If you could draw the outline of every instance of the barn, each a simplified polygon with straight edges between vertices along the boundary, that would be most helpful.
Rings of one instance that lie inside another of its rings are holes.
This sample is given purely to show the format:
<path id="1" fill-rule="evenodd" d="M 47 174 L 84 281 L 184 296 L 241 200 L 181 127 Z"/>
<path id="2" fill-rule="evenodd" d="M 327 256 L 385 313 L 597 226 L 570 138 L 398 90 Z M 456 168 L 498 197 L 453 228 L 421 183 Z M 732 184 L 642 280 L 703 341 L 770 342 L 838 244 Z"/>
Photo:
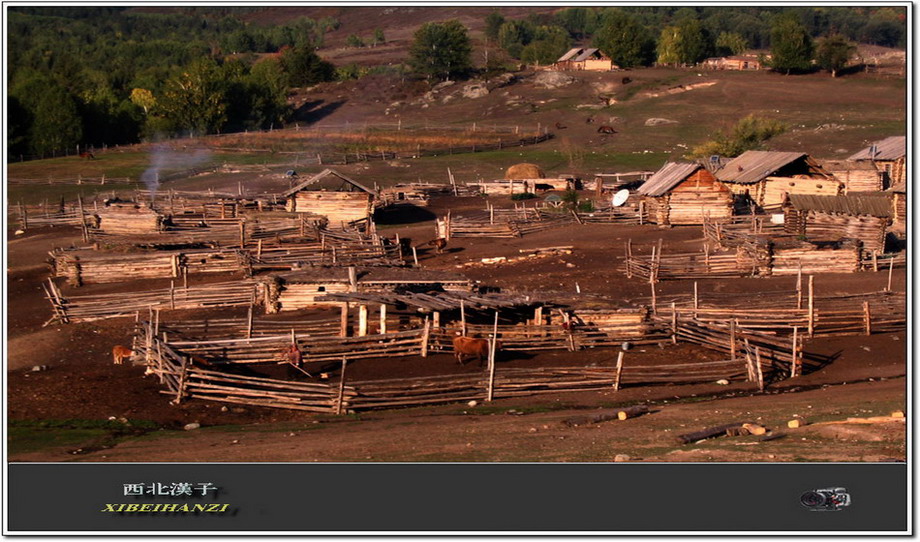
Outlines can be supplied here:
<path id="1" fill-rule="evenodd" d="M 572 48 L 558 59 L 553 65 L 551 69 L 560 70 L 578 70 L 601 71 L 608 71 L 619 68 L 613 64 L 610 57 L 606 56 L 598 48 Z"/>
<path id="2" fill-rule="evenodd" d="M 871 162 L 863 160 L 825 160 L 821 162 L 823 169 L 834 176 L 837 180 L 843 183 L 843 194 L 848 194 L 852 192 L 869 192 L 883 190 L 883 176 Z"/>
<path id="3" fill-rule="evenodd" d="M 366 219 L 373 213 L 376 195 L 373 190 L 334 170 L 327 169 L 282 193 L 286 199 L 286 211 L 326 217 L 331 225 L 336 225 Z"/>
<path id="4" fill-rule="evenodd" d="M 849 157 L 849 160 L 868 162 L 874 165 L 883 176 L 884 187 L 886 188 L 905 180 L 906 164 L 906 136 L 892 136 L 874 143 Z"/>
<path id="5" fill-rule="evenodd" d="M 863 250 L 883 252 L 885 247 L 886 230 L 891 221 L 893 211 L 890 198 L 887 194 L 875 192 L 871 193 L 831 196 L 789 194 L 783 206 L 784 216 L 784 229 L 788 233 L 804 237 L 813 242 L 837 242 L 844 239 L 860 240 Z"/>
<path id="6" fill-rule="evenodd" d="M 749 197 L 752 202 L 759 206 L 776 206 L 782 204 L 786 194 L 803 194 L 835 196 L 841 192 L 843 184 L 826 171 L 812 158 L 808 154 L 797 152 L 747 151 L 728 162 L 716 172 L 716 178 L 725 184 L 736 195 Z"/>
<path id="7" fill-rule="evenodd" d="M 702 224 L 705 214 L 714 219 L 726 218 L 732 215 L 733 199 L 731 191 L 710 172 L 698 163 L 670 162 L 665 165 L 640 186 L 637 192 L 641 197 L 649 221 L 660 225 L 681 224 Z"/>

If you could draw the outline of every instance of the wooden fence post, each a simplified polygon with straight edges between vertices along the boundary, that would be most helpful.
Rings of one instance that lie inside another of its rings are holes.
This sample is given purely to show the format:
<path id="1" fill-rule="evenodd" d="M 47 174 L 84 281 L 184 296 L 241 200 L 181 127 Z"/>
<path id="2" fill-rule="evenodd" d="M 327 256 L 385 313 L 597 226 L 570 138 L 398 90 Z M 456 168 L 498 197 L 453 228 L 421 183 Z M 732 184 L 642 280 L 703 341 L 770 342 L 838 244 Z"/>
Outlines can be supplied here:
<path id="1" fill-rule="evenodd" d="M 495 357 L 497 344 L 499 312 L 496 310 L 492 337 L 491 337 L 489 353 L 489 377 L 487 395 L 487 401 L 492 401 L 494 394 Z"/>
<path id="2" fill-rule="evenodd" d="M 188 356 L 182 356 L 182 361 L 180 375 L 178 381 L 176 397 L 173 402 L 178 405 L 181 401 L 185 390 L 186 385 L 187 371 L 189 359 Z M 159 343 L 158 346 L 159 349 Z"/>
<path id="3" fill-rule="evenodd" d="M 678 319 L 676 307 L 676 303 L 672 302 L 671 304 L 672 318 L 671 322 L 672 334 L 671 336 L 673 344 L 677 344 L 677 336 L 678 330 L 677 321 Z"/>
<path id="4" fill-rule="evenodd" d="M 343 411 L 343 404 L 345 381 L 345 377 L 347 362 L 347 357 L 343 356 L 342 360 L 342 364 L 339 384 L 338 391 L 338 396 L 336 401 L 335 412 L 336 415 L 341 415 Z"/>
<path id="5" fill-rule="evenodd" d="M 247 322 L 247 334 L 246 336 L 248 340 L 252 337 L 253 327 L 253 309 L 254 303 L 251 301 L 248 311 Z"/>
<path id="6" fill-rule="evenodd" d="M 421 357 L 425 358 L 428 354 L 429 341 L 430 331 L 430 324 L 427 316 L 426 315 L 424 326 L 422 338 L 421 351 Z"/>
<path id="7" fill-rule="evenodd" d="M 894 261 L 893 256 L 889 261 L 889 266 L 888 279 L 886 288 L 885 292 L 891 292 L 892 290 L 892 285 L 893 265 Z"/>
<path id="8" fill-rule="evenodd" d="M 368 319 L 368 307 L 365 303 L 361 303 L 358 308 L 359 317 L 358 332 L 358 336 L 362 337 L 367 335 Z"/>
<path id="9" fill-rule="evenodd" d="M 698 295 L 698 283 L 694 280 L 693 293 L 694 319 L 698 319 L 698 310 L 699 306 Z"/>
<path id="10" fill-rule="evenodd" d="M 764 390 L 764 382 L 759 347 L 755 347 L 756 370 L 758 381 L 759 390 L 762 391 Z"/>
<path id="11" fill-rule="evenodd" d="M 614 391 L 618 391 L 620 386 L 621 377 L 622 373 L 623 363 L 625 355 L 625 351 L 621 349 L 618 353 L 617 361 L 616 366 L 616 370 L 614 384 Z"/>
<path id="12" fill-rule="evenodd" d="M 462 336 L 467 336 L 467 327 L 465 313 L 465 305 L 464 300 L 461 299 L 460 303 L 461 323 L 461 332 Z"/>
<path id="13" fill-rule="evenodd" d="M 379 334 L 387 334 L 387 320 L 386 322 L 387 314 L 387 305 L 383 303 L 380 306 Z"/>
<path id="14" fill-rule="evenodd" d="M 417 250 L 415 246 L 413 246 L 412 249 L 414 263 L 415 267 L 419 267 L 418 257 L 417 256 Z"/>
<path id="15" fill-rule="evenodd" d="M 737 352 L 736 347 L 736 331 L 737 319 L 732 319 L 730 322 L 730 346 L 731 360 L 734 362 L 736 359 Z"/>
<path id="16" fill-rule="evenodd" d="M 798 358 L 798 326 L 793 326 L 792 353 L 792 363 L 790 371 L 790 378 L 793 378 L 800 374 L 800 371 L 797 372 Z"/>
<path id="17" fill-rule="evenodd" d="M 756 380 L 756 375 L 751 356 L 751 348 L 749 342 L 747 338 L 744 339 L 745 347 L 745 358 L 747 370 L 748 380 L 750 382 Z"/>
<path id="18" fill-rule="evenodd" d="M 349 303 L 345 301 L 341 307 L 340 314 L 340 337 L 348 337 L 349 313 Z"/>
<path id="19" fill-rule="evenodd" d="M 865 335 L 871 335 L 871 315 L 869 303 L 868 301 L 863 301 L 863 308 L 865 324 Z"/>
<path id="20" fill-rule="evenodd" d="M 814 300 L 814 276 L 810 274 L 808 282 L 808 334 L 810 338 L 814 336 L 815 321 Z"/>

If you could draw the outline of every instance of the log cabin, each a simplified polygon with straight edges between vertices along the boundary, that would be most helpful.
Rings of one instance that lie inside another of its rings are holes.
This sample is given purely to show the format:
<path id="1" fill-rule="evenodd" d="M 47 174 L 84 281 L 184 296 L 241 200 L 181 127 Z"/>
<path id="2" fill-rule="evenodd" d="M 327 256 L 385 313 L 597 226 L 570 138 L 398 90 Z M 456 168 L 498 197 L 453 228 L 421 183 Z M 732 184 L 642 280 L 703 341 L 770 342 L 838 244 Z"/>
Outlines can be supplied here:
<path id="1" fill-rule="evenodd" d="M 849 160 L 869 162 L 883 175 L 884 189 L 906 180 L 906 136 L 892 136 L 876 142 L 849 157 Z"/>
<path id="2" fill-rule="evenodd" d="M 730 217 L 732 213 L 733 199 L 731 191 L 710 172 L 698 163 L 676 162 L 669 162 L 640 186 L 637 192 L 642 197 L 649 221 L 660 225 L 683 224 L 702 224 L 705 214 L 714 220 Z"/>
<path id="3" fill-rule="evenodd" d="M 803 194 L 837 196 L 842 191 L 842 184 L 805 153 L 795 152 L 747 151 L 726 163 L 715 175 L 718 180 L 725 184 L 736 196 L 746 196 L 758 207 L 782 205 L 786 194 Z"/>
<path id="4" fill-rule="evenodd" d="M 98 210 L 96 214 L 96 228 L 101 233 L 119 235 L 144 234 L 156 234 L 163 229 L 163 216 L 144 202 L 120 201 L 106 202 L 105 207 Z"/>
<path id="5" fill-rule="evenodd" d="M 572 48 L 559 58 L 552 66 L 553 70 L 580 71 L 584 70 L 593 71 L 609 71 L 620 68 L 614 65 L 611 58 L 605 55 L 598 48 Z"/>
<path id="6" fill-rule="evenodd" d="M 370 218 L 377 200 L 375 191 L 334 170 L 326 169 L 318 174 L 293 187 L 280 195 L 287 199 L 286 208 L 287 212 L 304 213 L 315 216 L 325 216 L 331 226 Z"/>
<path id="7" fill-rule="evenodd" d="M 825 160 L 821 162 L 823 169 L 834 176 L 837 180 L 843 183 L 843 195 L 855 192 L 869 192 L 883 190 L 883 175 L 871 162 L 863 160 Z"/>
<path id="8" fill-rule="evenodd" d="M 906 206 L 907 198 L 906 181 L 903 180 L 894 184 L 886 191 L 892 195 L 892 203 L 893 213 L 892 218 L 895 224 L 898 224 L 903 229 L 906 224 L 906 219 L 907 211 Z"/>
<path id="9" fill-rule="evenodd" d="M 835 242 L 845 239 L 860 240 L 863 250 L 884 252 L 887 227 L 891 222 L 893 211 L 890 197 L 885 193 L 871 192 L 857 195 L 820 196 L 795 194 L 789 194 L 783 204 L 784 218 L 784 228 L 786 232 L 814 242 Z"/>

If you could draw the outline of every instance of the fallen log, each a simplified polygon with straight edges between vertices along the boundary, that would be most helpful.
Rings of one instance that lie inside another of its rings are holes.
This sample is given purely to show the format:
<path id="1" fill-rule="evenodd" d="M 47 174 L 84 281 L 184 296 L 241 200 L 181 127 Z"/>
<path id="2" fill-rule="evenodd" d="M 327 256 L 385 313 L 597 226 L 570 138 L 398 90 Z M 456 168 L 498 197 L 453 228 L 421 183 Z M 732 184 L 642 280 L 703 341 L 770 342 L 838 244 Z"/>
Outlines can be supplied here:
<path id="1" fill-rule="evenodd" d="M 743 427 L 746 422 L 735 423 L 711 427 L 698 431 L 676 436 L 677 440 L 682 444 L 687 444 L 714 437 L 729 435 L 733 435 L 747 434 Z M 745 431 L 745 433 L 740 432 Z"/>
<path id="2" fill-rule="evenodd" d="M 618 410 L 617 414 L 618 420 L 625 420 L 629 418 L 637 417 L 650 412 L 647 405 L 635 405 L 637 406 L 628 407 Z"/>

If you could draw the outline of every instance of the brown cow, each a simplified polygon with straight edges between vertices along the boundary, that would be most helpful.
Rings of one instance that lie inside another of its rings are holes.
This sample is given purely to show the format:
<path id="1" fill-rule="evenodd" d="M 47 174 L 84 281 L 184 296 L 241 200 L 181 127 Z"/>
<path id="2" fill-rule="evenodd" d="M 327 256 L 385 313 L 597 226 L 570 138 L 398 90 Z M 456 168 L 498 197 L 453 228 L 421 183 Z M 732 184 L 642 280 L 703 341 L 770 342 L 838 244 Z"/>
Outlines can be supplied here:
<path id="1" fill-rule="evenodd" d="M 113 346 L 112 354 L 113 353 L 114 364 L 123 364 L 123 360 L 126 358 L 130 358 L 134 353 L 131 349 L 120 345 Z"/>
<path id="2" fill-rule="evenodd" d="M 474 338 L 458 335 L 453 338 L 453 347 L 459 363 L 463 365 L 463 355 L 475 356 L 479 362 L 481 367 L 483 359 L 488 359 L 490 345 L 488 339 Z M 496 341 L 496 352 L 502 349 L 501 341 Z"/>
<path id="3" fill-rule="evenodd" d="M 438 238 L 425 243 L 430 246 L 434 246 L 437 254 L 441 254 L 443 250 L 447 245 L 447 238 Z"/>

